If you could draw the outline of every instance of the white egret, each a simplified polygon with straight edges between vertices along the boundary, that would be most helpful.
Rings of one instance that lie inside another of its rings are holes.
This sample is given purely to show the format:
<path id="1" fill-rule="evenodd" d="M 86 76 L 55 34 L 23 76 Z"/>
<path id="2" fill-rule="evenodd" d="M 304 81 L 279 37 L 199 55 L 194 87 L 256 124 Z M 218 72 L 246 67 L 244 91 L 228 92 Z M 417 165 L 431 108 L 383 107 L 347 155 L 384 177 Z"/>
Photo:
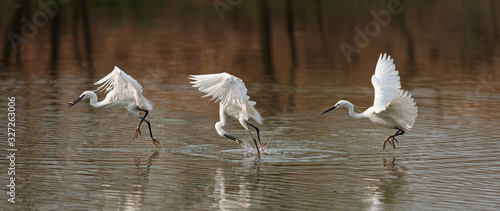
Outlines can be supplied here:
<path id="1" fill-rule="evenodd" d="M 362 113 L 358 114 L 353 111 L 353 104 L 347 101 L 343 100 L 338 101 L 333 107 L 323 112 L 322 114 L 326 113 L 336 108 L 345 107 L 347 108 L 351 117 L 355 119 L 364 119 L 366 118 L 379 125 L 389 128 L 398 130 L 395 134 L 387 137 L 383 143 L 383 149 L 385 149 L 386 143 L 389 142 L 395 149 L 395 142 L 399 141 L 394 137 L 404 134 L 406 130 L 410 130 L 415 122 L 415 118 L 417 117 L 418 109 L 414 100 L 408 92 L 401 89 L 400 78 L 391 57 L 385 54 L 380 54 L 376 67 L 375 72 L 371 80 L 375 91 L 374 102 L 373 106 L 369 108 Z"/>
<path id="2" fill-rule="evenodd" d="M 261 144 L 259 130 L 257 127 L 248 122 L 249 118 L 253 118 L 257 123 L 262 124 L 263 119 L 259 113 L 253 106 L 257 103 L 249 100 L 249 96 L 247 94 L 247 88 L 242 80 L 230 74 L 224 72 L 222 73 L 214 74 L 190 75 L 189 79 L 194 80 L 192 81 L 193 87 L 197 87 L 199 91 L 206 93 L 203 97 L 212 96 L 211 100 L 215 99 L 215 103 L 219 102 L 220 106 L 219 111 L 220 121 L 215 124 L 215 129 L 219 135 L 230 139 L 240 144 L 240 140 L 227 133 L 223 128 L 226 124 L 226 114 L 239 120 L 240 124 L 245 128 L 252 138 L 255 144 L 257 151 L 259 154 L 265 144 Z M 258 140 L 253 136 L 248 127 L 250 126 L 256 130 Z"/>
<path id="3" fill-rule="evenodd" d="M 141 119 L 135 131 L 133 138 L 134 139 L 141 134 L 140 127 L 143 121 L 147 123 L 152 141 L 156 147 L 160 148 L 159 141 L 153 138 L 150 122 L 145 118 L 153 108 L 151 102 L 142 95 L 142 86 L 134 79 L 116 66 L 115 69 L 109 74 L 95 83 L 93 85 L 102 85 L 95 91 L 103 91 L 107 93 L 105 99 L 99 102 L 97 100 L 97 95 L 92 91 L 85 91 L 74 101 L 68 103 L 68 108 L 70 108 L 83 99 L 90 99 L 90 106 L 97 108 L 126 108 L 131 114 L 136 115 Z M 139 115 L 138 111 L 146 112 L 144 116 Z"/>

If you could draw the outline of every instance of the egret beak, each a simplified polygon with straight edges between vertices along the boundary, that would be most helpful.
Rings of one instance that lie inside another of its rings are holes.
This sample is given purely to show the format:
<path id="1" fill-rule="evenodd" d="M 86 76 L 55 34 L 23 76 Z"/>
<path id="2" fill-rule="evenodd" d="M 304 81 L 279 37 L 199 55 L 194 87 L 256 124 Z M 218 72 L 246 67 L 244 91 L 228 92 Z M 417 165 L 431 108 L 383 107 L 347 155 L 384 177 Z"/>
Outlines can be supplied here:
<path id="1" fill-rule="evenodd" d="M 77 103 L 81 101 L 84 97 L 84 95 L 83 95 L 79 97 L 72 102 L 68 102 L 68 106 L 66 107 L 70 108 L 76 104 Z"/>
<path id="2" fill-rule="evenodd" d="M 321 113 L 321 115 L 322 115 L 336 108 L 338 106 L 336 105 L 332 107 Z"/>

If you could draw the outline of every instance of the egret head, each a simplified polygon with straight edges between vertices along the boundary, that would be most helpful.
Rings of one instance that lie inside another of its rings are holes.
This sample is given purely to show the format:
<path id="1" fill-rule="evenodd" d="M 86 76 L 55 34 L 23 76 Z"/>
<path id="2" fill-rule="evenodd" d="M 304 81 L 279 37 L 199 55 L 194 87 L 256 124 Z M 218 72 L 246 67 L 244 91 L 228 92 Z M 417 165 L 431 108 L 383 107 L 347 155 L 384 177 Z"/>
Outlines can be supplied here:
<path id="1" fill-rule="evenodd" d="M 345 100 L 341 100 L 339 101 L 332 107 L 321 113 L 322 114 L 324 114 L 334 109 L 342 107 L 347 107 L 347 105 L 351 104 L 347 101 Z"/>
<path id="2" fill-rule="evenodd" d="M 68 106 L 66 107 L 70 108 L 82 100 L 89 97 L 91 92 L 92 94 L 93 92 L 91 91 L 86 91 L 84 92 L 76 99 L 72 102 L 68 102 Z"/>

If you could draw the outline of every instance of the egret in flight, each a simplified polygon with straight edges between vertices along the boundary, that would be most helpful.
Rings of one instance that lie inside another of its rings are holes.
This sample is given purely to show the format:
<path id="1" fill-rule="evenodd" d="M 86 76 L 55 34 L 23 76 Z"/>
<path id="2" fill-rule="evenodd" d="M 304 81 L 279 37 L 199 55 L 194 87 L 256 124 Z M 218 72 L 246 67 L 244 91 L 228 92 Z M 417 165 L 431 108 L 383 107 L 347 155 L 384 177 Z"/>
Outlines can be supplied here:
<path id="1" fill-rule="evenodd" d="M 140 127 L 143 122 L 147 123 L 152 141 L 156 147 L 160 148 L 159 141 L 153 138 L 150 122 L 145 118 L 153 108 L 151 102 L 142 95 L 142 86 L 134 79 L 122 70 L 115 66 L 115 69 L 109 74 L 95 83 L 93 85 L 102 85 L 97 88 L 97 91 L 105 91 L 107 94 L 104 100 L 98 102 L 96 94 L 92 91 L 85 91 L 74 101 L 68 103 L 68 108 L 70 108 L 82 100 L 89 98 L 91 107 L 100 108 L 125 108 L 132 114 L 137 116 L 141 119 L 132 138 L 134 139 L 141 134 Z M 137 111 L 142 111 L 146 114 L 142 117 Z"/>
<path id="2" fill-rule="evenodd" d="M 394 137 L 404 134 L 406 130 L 410 130 L 415 122 L 415 118 L 417 117 L 418 109 L 414 100 L 408 92 L 401 89 L 400 78 L 391 57 L 385 54 L 380 54 L 376 67 L 375 72 L 371 79 L 375 92 L 374 102 L 373 106 L 369 108 L 362 113 L 355 113 L 353 110 L 353 104 L 347 101 L 343 100 L 338 101 L 334 106 L 322 113 L 322 115 L 336 108 L 345 107 L 347 108 L 351 117 L 355 119 L 368 119 L 376 124 L 393 129 L 397 129 L 397 132 L 393 135 L 387 137 L 383 143 L 383 148 L 384 150 L 387 142 L 395 148 L 395 142 L 399 141 Z"/>
<path id="3" fill-rule="evenodd" d="M 263 119 L 259 113 L 253 106 L 257 103 L 249 100 L 249 96 L 247 94 L 247 88 L 242 80 L 234 76 L 224 72 L 225 73 L 214 74 L 192 75 L 188 78 L 192 80 L 193 87 L 197 87 L 199 91 L 206 93 L 203 97 L 212 96 L 211 100 L 216 99 L 215 103 L 219 102 L 220 106 L 219 111 L 220 121 L 215 124 L 215 129 L 219 135 L 230 139 L 241 145 L 240 140 L 227 133 L 223 128 L 226 124 L 226 114 L 239 120 L 240 124 L 245 128 L 252 138 L 255 144 L 258 153 L 263 150 L 265 144 L 261 144 L 259 130 L 257 127 L 249 123 L 248 120 L 252 118 L 261 125 L 263 121 Z M 249 126 L 255 129 L 257 134 L 257 140 L 255 139 L 248 127 Z"/>

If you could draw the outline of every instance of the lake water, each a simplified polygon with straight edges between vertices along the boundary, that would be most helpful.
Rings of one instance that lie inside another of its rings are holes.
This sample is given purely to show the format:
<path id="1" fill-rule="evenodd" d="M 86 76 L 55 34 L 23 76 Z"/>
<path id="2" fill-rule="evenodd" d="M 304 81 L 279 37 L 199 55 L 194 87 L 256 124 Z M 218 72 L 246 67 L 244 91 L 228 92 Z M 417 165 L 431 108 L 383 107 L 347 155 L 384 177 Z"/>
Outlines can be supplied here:
<path id="1" fill-rule="evenodd" d="M 9 97 L 15 97 L 16 158 L 15 163 L 15 204 L 8 202 L 8 158 L 1 159 L 2 187 L 0 206 L 3 210 L 500 210 L 500 139 L 498 113 L 500 82 L 500 16 L 496 15 L 500 5 L 494 1 L 457 2 L 453 1 L 425 2 L 401 1 L 396 14 L 388 13 L 387 1 L 332 2 L 328 1 L 231 1 L 216 1 L 232 8 L 222 14 L 222 22 L 212 1 L 77 1 L 58 6 L 60 10 L 43 25 L 40 19 L 36 31 L 16 50 L 6 38 L 1 44 L 0 89 L 2 93 L 2 115 L 7 116 Z M 368 120 L 351 120 L 345 108 L 319 115 L 342 98 L 351 101 L 363 110 L 373 103 L 373 89 L 370 79 L 380 52 L 387 52 L 393 57 L 404 89 L 412 93 L 420 111 L 413 129 L 400 136 L 396 149 L 381 150 L 384 138 L 397 132 L 375 125 Z M 249 136 L 236 120 L 230 119 L 226 131 L 244 140 L 243 147 L 217 134 L 213 126 L 218 120 L 218 107 L 189 84 L 188 75 L 223 72 L 234 74 L 245 81 L 249 95 L 264 118 L 264 124 L 259 126 L 267 154 L 258 156 Z M 83 91 L 96 89 L 93 83 L 108 74 L 116 64 L 143 85 L 145 96 L 155 104 L 149 116 L 155 138 L 161 142 L 162 149 L 157 149 L 150 140 L 144 123 L 139 139 L 131 140 L 139 119 L 123 109 L 94 109 L 85 100 L 68 110 L 65 103 L 76 99 Z M 1 3 L 0 32 L 23 34 L 24 16 L 30 20 L 43 8 L 34 1 L 5 1 Z M 3 156 L 8 156 L 7 118 L 2 118 Z M 341 49 L 342 42 L 357 49 L 347 58 Z M 374 18 L 373 13 L 391 15 L 384 26 Z M 364 32 L 368 40 L 359 40 L 357 29 Z"/>

